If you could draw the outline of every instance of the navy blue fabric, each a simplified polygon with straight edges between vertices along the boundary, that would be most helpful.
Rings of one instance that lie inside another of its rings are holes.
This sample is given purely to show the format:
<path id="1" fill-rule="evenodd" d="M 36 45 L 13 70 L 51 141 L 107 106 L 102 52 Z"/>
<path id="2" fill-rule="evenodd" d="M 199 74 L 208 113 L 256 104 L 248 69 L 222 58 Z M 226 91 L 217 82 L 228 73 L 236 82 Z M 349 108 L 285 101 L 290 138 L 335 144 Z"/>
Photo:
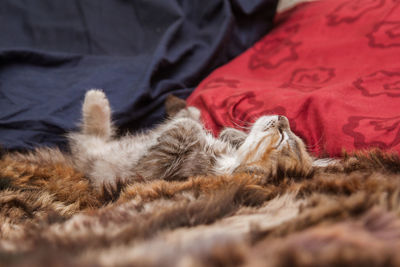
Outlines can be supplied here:
<path id="1" fill-rule="evenodd" d="M 65 145 L 65 133 L 77 128 L 84 93 L 91 88 L 102 88 L 110 99 L 116 125 L 124 131 L 132 131 L 151 126 L 164 118 L 164 99 L 170 93 L 186 98 L 198 83 L 214 69 L 238 55 L 271 29 L 277 0 L 116 0 L 112 1 L 98 0 L 37 0 L 33 1 L 17 0 L 1 0 L 0 5 L 0 144 L 9 149 L 30 149 L 37 146 Z"/>

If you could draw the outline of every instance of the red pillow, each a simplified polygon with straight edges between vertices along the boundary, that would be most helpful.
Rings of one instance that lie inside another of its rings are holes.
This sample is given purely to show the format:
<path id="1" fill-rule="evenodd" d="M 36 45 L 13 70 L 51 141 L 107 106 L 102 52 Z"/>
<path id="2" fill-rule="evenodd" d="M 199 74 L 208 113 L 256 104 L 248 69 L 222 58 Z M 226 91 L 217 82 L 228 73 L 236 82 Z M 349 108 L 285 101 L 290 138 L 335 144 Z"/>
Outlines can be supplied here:
<path id="1" fill-rule="evenodd" d="M 249 126 L 257 117 L 267 114 L 281 114 L 288 117 L 293 131 L 304 139 L 313 154 L 327 153 L 331 156 L 341 155 L 342 149 L 350 150 L 376 147 L 400 152 L 400 1 L 390 0 L 325 0 L 300 5 L 278 17 L 275 29 L 246 52 L 228 64 L 218 69 L 203 81 L 188 99 L 188 103 L 201 109 L 205 126 L 217 134 L 223 126 L 244 127 Z"/>

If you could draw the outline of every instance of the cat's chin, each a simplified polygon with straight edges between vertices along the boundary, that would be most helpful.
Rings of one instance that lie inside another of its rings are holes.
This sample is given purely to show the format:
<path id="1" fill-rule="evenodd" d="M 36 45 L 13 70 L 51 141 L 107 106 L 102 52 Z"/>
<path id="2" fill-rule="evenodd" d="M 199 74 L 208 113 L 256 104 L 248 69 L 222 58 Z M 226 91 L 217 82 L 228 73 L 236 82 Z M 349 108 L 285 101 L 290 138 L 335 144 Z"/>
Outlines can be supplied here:
<path id="1" fill-rule="evenodd" d="M 299 159 L 293 155 L 282 155 L 281 153 L 277 152 L 268 159 L 267 160 L 250 163 L 246 163 L 242 164 L 235 169 L 232 173 L 249 173 L 260 179 L 261 179 L 265 182 L 272 182 L 286 178 L 306 177 L 311 176 L 314 170 L 311 157 L 306 157 Z"/>

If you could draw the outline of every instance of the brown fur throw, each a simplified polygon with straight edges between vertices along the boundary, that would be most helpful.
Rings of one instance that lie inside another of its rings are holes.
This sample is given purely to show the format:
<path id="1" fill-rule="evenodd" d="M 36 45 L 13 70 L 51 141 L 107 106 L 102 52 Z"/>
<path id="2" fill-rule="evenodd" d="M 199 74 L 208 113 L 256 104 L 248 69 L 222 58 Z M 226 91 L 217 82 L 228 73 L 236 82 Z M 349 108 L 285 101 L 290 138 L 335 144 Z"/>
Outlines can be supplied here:
<path id="1" fill-rule="evenodd" d="M 59 150 L 42 148 L 29 153 L 4 153 L 0 158 L 0 264 L 4 266 L 266 266 L 400 266 L 400 257 L 396 250 L 400 245 L 400 157 L 379 150 L 343 156 L 342 160 L 318 161 L 308 155 L 302 142 L 291 133 L 287 120 L 277 117 L 275 121 L 265 117 L 258 120 L 248 135 L 231 129 L 224 130 L 217 141 L 208 136 L 209 143 L 220 144 L 230 141 L 229 149 L 238 151 L 257 161 L 241 164 L 231 172 L 219 173 L 210 171 L 200 156 L 221 159 L 218 155 L 227 151 L 215 149 L 203 155 L 192 146 L 183 146 L 187 138 L 201 137 L 202 128 L 194 120 L 178 118 L 188 112 L 185 102 L 170 96 L 166 107 L 171 120 L 160 129 L 166 129 L 144 156 L 145 162 L 138 161 L 133 179 L 123 179 L 119 176 L 101 183 L 95 179 L 118 166 L 123 159 L 122 153 L 100 155 L 96 160 L 108 159 L 94 169 L 93 154 L 89 154 L 88 163 L 77 169 L 76 158 L 80 159 L 80 146 L 74 146 L 71 153 L 63 153 Z M 113 126 L 105 119 L 110 117 L 108 105 L 98 105 L 85 98 L 82 132 L 77 138 L 86 138 L 88 132 L 97 134 L 91 140 L 112 133 L 113 128 L 98 128 L 99 125 Z M 278 146 L 270 145 L 256 157 L 263 140 L 279 141 Z M 90 90 L 91 95 L 106 103 L 103 92 Z M 248 151 L 242 148 L 252 144 L 251 137 L 256 143 L 256 149 Z M 269 136 L 258 139 L 254 137 L 267 131 Z M 160 155 L 167 160 L 162 164 L 156 160 Z M 191 125 L 199 131 L 184 132 Z M 277 134 L 289 139 L 271 138 Z M 172 170 L 168 177 L 163 176 L 167 172 L 162 169 Z M 147 136 L 139 136 L 141 142 L 146 140 Z M 137 139 L 127 136 L 129 142 Z M 123 166 L 119 170 L 132 170 Z M 177 165 L 177 159 L 185 159 Z"/>
<path id="2" fill-rule="evenodd" d="M 29 155 L 7 154 L 2 157 L 0 164 L 0 260 L 2 266 L 400 266 L 400 256 L 397 250 L 400 246 L 400 160 L 398 156 L 377 151 L 347 155 L 336 165 L 324 168 L 315 167 L 311 172 L 304 173 L 301 168 L 279 169 L 273 177 L 260 179 L 260 173 L 239 172 L 228 176 L 200 176 L 181 181 L 154 180 L 145 182 L 123 183 L 95 190 L 84 176 L 72 167 L 72 163 L 56 150 L 41 149 Z"/>

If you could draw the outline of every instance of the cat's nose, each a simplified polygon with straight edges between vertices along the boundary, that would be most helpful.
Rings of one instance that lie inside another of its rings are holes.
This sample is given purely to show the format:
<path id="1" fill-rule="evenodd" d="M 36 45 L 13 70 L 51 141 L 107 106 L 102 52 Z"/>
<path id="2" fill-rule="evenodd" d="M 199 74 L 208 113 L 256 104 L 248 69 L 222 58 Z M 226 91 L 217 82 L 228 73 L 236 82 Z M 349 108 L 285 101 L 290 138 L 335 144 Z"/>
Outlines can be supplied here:
<path id="1" fill-rule="evenodd" d="M 283 128 L 284 129 L 290 128 L 289 122 L 287 118 L 284 116 L 279 115 L 278 118 L 278 123 L 279 127 Z"/>

